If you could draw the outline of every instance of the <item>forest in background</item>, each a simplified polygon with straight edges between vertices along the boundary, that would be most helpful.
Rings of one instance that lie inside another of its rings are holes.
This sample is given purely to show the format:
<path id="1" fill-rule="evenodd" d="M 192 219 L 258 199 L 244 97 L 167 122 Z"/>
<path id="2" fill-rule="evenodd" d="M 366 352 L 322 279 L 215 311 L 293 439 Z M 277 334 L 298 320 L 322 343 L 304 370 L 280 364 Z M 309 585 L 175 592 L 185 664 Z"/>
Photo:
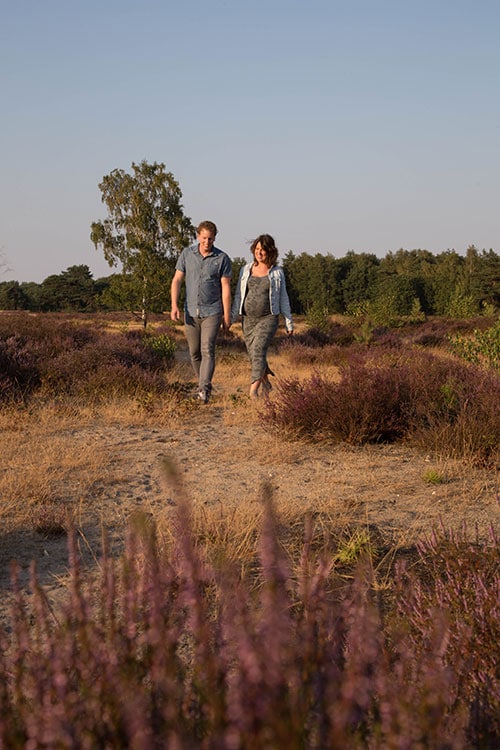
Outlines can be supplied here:
<path id="1" fill-rule="evenodd" d="M 422 249 L 390 251 L 382 259 L 371 253 L 356 253 L 351 251 L 339 259 L 330 254 L 287 253 L 281 258 L 293 312 L 308 315 L 312 322 L 319 322 L 323 316 L 332 314 L 367 315 L 377 323 L 393 323 L 400 317 L 419 319 L 424 316 L 435 315 L 462 318 L 480 314 L 495 315 L 500 308 L 500 257 L 493 249 L 481 251 L 470 245 L 463 256 L 453 249 L 437 254 Z M 59 274 L 49 275 L 42 283 L 10 281 L 0 282 L 0 309 L 39 312 L 67 312 L 136 311 L 141 309 L 143 291 L 135 276 L 129 273 L 112 273 L 109 277 L 94 279 L 88 265 L 72 265 Z M 175 265 L 174 257 L 166 260 L 157 270 L 150 286 L 148 305 L 150 312 L 160 313 L 170 309 L 170 283 Z M 236 256 L 233 260 L 233 289 L 245 259 Z"/>

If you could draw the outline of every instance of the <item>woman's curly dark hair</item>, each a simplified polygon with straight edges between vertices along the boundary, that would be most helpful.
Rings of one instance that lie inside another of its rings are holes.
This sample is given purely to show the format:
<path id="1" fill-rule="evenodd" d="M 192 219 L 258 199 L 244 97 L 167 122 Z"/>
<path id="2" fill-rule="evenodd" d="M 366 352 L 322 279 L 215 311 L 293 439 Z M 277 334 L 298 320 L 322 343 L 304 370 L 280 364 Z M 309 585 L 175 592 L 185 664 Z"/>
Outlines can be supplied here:
<path id="1" fill-rule="evenodd" d="M 253 256 L 255 255 L 255 250 L 259 242 L 266 255 L 266 265 L 270 268 L 275 265 L 278 257 L 278 250 L 276 247 L 274 239 L 270 234 L 261 234 L 253 241 L 250 248 Z"/>

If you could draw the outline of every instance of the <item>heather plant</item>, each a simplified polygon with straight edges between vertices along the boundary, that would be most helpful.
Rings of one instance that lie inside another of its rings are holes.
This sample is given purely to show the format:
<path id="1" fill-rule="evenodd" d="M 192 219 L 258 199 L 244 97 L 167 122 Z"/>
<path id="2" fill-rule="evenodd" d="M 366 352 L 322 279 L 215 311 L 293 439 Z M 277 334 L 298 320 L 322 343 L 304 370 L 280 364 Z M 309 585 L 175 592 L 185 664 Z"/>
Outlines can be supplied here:
<path id="1" fill-rule="evenodd" d="M 495 372 L 426 354 L 421 362 L 411 369 L 411 388 L 414 395 L 413 404 L 413 416 L 409 433 L 412 442 L 424 449 L 442 455 L 458 458 L 467 458 L 475 463 L 494 466 L 498 465 L 500 438 L 500 379 Z"/>
<path id="2" fill-rule="evenodd" d="M 91 345 L 80 348 L 64 348 L 54 357 L 41 357 L 40 368 L 43 389 L 47 393 L 60 397 L 64 395 L 73 396 L 84 396 L 88 398 L 99 398 L 124 395 L 133 395 L 144 390 L 160 392 L 167 390 L 160 361 L 153 351 L 144 346 L 141 335 L 134 332 L 124 334 L 102 334 Z"/>
<path id="3" fill-rule="evenodd" d="M 4 402 L 26 399 L 39 390 L 46 397 L 82 396 L 87 399 L 139 394 L 146 392 L 161 394 L 166 390 L 165 372 L 172 366 L 176 343 L 166 334 L 153 335 L 134 330 L 108 332 L 104 326 L 74 323 L 46 316 L 37 319 L 39 325 L 34 325 L 33 319 L 20 316 L 12 319 L 10 325 L 18 332 L 0 339 L 0 398 Z"/>
<path id="4" fill-rule="evenodd" d="M 402 344 L 413 346 L 432 347 L 449 350 L 450 336 L 470 335 L 475 330 L 483 331 L 492 325 L 492 318 L 483 317 L 482 316 L 466 319 L 455 319 L 436 317 L 422 319 L 410 318 L 405 319 L 404 325 L 400 325 L 396 328 L 391 328 L 379 326 L 375 330 L 375 338 L 380 339 L 383 335 L 383 331 L 394 337 L 398 337 Z"/>
<path id="5" fill-rule="evenodd" d="M 0 341 L 0 403 L 12 403 L 24 400 L 32 390 L 37 388 L 40 383 L 40 376 L 37 366 L 35 354 L 26 346 L 24 342 L 14 335 Z"/>
<path id="6" fill-rule="evenodd" d="M 246 346 L 243 338 L 235 335 L 232 330 L 228 332 L 221 330 L 217 338 L 217 349 L 219 350 L 224 354 L 231 354 L 246 353 Z"/>
<path id="7" fill-rule="evenodd" d="M 294 575 L 278 532 L 280 524 L 269 487 L 263 487 L 264 504 L 258 559 L 250 577 L 242 577 L 234 566 L 209 563 L 210 551 L 194 537 L 188 504 L 179 495 L 176 515 L 172 516 L 172 545 L 165 549 L 150 518 L 141 514 L 132 520 L 123 559 L 115 562 L 106 550 L 96 575 L 86 574 L 77 556 L 74 533 L 70 533 L 70 579 L 67 603 L 53 610 L 33 570 L 28 603 L 13 576 L 14 596 L 9 627 L 0 634 L 0 746 L 15 749 L 25 747 L 184 747 L 265 749 L 270 748 L 352 749 L 402 747 L 495 748 L 499 739 L 498 712 L 499 686 L 495 668 L 495 648 L 498 641 L 498 542 L 493 536 L 487 548 L 439 533 L 420 548 L 419 564 L 396 572 L 391 592 L 384 602 L 372 586 L 370 567 L 357 558 L 350 582 L 336 585 L 334 559 L 312 554 L 312 524 L 306 525 L 300 566 Z"/>
<path id="8" fill-rule="evenodd" d="M 383 346 L 353 353 L 347 363 L 340 365 L 340 382 L 335 382 L 317 372 L 302 381 L 292 378 L 279 382 L 276 396 L 264 404 L 262 412 L 263 427 L 284 430 L 293 436 L 314 441 L 344 442 L 354 445 L 369 443 L 408 440 L 443 455 L 467 457 L 478 462 L 495 464 L 498 460 L 498 448 L 500 433 L 500 380 L 495 373 L 475 369 L 454 361 L 436 357 L 426 352 L 407 353 Z"/>
<path id="9" fill-rule="evenodd" d="M 424 321 L 417 325 L 411 327 L 406 333 L 406 341 L 410 345 L 425 347 L 432 347 L 447 348 L 450 334 L 462 330 L 464 326 L 463 321 L 440 318 L 432 318 Z"/>
<path id="10" fill-rule="evenodd" d="M 317 441 L 345 442 L 354 445 L 373 442 L 392 441 L 403 438 L 408 428 L 408 405 L 411 397 L 408 384 L 400 368 L 372 368 L 358 360 L 349 363 L 341 369 L 341 381 L 336 383 L 317 373 L 301 382 L 297 379 L 284 380 L 278 384 L 276 397 L 264 405 L 262 414 L 264 427 L 269 426 L 284 430 L 297 437 Z"/>
<path id="11" fill-rule="evenodd" d="M 358 344 L 363 346 L 382 345 L 397 347 L 401 346 L 402 331 L 400 326 L 391 328 L 387 325 L 381 323 L 377 323 L 374 319 L 367 317 L 360 321 L 353 334 L 353 338 Z"/>
<path id="12" fill-rule="evenodd" d="M 299 344 L 311 348 L 323 347 L 329 345 L 331 341 L 328 333 L 320 328 L 312 326 L 301 333 L 294 333 L 293 337 L 289 339 L 285 339 L 282 343 L 282 347 L 287 347 L 289 348 Z"/>
<path id="13" fill-rule="evenodd" d="M 282 345 L 281 351 L 286 354 L 289 363 L 294 366 L 307 365 L 315 367 L 322 365 L 332 365 L 337 366 L 346 362 L 349 357 L 346 348 L 335 344 L 327 344 L 323 346 L 309 346 L 298 341 L 295 341 Z"/>
<path id="14" fill-rule="evenodd" d="M 344 347 L 348 347 L 354 342 L 354 338 L 355 327 L 349 324 L 336 322 L 329 318 L 328 326 L 321 326 L 310 325 L 302 331 L 295 331 L 293 337 L 282 337 L 278 340 L 282 348 L 291 348 L 296 344 L 298 344 L 312 348 L 324 347 L 332 345 Z"/>
<path id="15" fill-rule="evenodd" d="M 370 325 L 368 328 L 368 335 L 366 335 L 365 323 L 360 328 L 356 339 L 359 345 L 372 347 L 374 346 L 397 349 L 402 348 L 403 344 L 402 339 L 403 334 L 401 330 L 392 330 L 384 326 L 375 326 Z"/>
<path id="16" fill-rule="evenodd" d="M 330 321 L 327 328 L 312 326 L 301 332 L 296 333 L 291 337 L 284 337 L 278 338 L 276 344 L 279 352 L 285 355 L 290 363 L 294 365 L 308 364 L 313 366 L 322 365 L 336 365 L 347 362 L 351 351 L 356 349 L 354 329 L 350 326 L 344 325 Z"/>
<path id="17" fill-rule="evenodd" d="M 419 560 L 410 571 L 402 570 L 397 580 L 400 593 L 408 593 L 398 597 L 398 611 L 409 631 L 412 643 L 419 652 L 426 651 L 434 634 L 430 624 L 436 618 L 441 640 L 439 658 L 444 662 L 457 665 L 459 670 L 470 671 L 461 686 L 456 685 L 454 689 L 465 697 L 468 706 L 469 735 L 472 747 L 494 747 L 500 736 L 500 676 L 498 670 L 498 647 L 490 647 L 494 643 L 498 644 L 500 637 L 500 561 L 498 540 L 492 530 L 491 543 L 483 545 L 470 540 L 463 528 L 458 531 L 437 530 L 418 544 Z"/>

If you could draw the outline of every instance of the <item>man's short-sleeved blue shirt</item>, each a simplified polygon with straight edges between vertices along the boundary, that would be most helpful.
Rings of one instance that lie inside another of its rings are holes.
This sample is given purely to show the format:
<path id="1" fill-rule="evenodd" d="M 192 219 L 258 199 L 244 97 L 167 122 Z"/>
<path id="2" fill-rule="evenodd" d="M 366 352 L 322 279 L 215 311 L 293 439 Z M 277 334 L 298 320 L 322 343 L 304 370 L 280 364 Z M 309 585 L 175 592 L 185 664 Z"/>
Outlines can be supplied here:
<path id="1" fill-rule="evenodd" d="M 211 315 L 223 313 L 221 277 L 231 277 L 232 272 L 230 258 L 226 253 L 214 246 L 210 254 L 202 257 L 197 243 L 184 249 L 177 260 L 176 269 L 185 274 L 186 294 L 185 309 L 191 317 L 207 317 Z"/>

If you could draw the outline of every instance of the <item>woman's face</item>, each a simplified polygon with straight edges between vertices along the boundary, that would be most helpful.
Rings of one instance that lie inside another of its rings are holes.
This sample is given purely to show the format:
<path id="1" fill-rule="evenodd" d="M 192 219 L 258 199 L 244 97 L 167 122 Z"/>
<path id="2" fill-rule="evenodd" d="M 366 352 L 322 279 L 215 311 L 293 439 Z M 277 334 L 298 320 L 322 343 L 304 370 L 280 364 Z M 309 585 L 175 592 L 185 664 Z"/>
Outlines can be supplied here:
<path id="1" fill-rule="evenodd" d="M 262 263 L 266 265 L 267 265 L 267 254 L 266 250 L 263 249 L 260 242 L 256 245 L 254 252 L 254 256 L 257 263 Z"/>

